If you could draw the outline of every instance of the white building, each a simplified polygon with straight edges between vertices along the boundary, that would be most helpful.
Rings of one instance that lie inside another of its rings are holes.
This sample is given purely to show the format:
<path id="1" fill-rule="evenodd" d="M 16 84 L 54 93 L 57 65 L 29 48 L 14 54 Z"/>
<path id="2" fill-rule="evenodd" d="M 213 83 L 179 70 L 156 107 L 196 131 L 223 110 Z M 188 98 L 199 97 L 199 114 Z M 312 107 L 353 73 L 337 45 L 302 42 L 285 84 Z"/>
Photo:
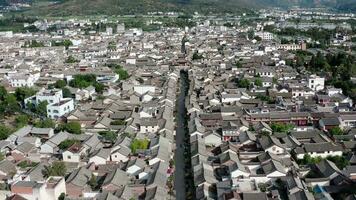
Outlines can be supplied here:
<path id="1" fill-rule="evenodd" d="M 260 37 L 262 40 L 272 40 L 274 39 L 274 35 L 272 33 L 268 32 L 256 32 L 255 35 L 256 36 Z"/>
<path id="2" fill-rule="evenodd" d="M 69 98 L 65 98 L 60 101 L 61 102 L 54 103 L 47 105 L 47 116 L 52 119 L 57 119 L 68 113 L 69 113 L 74 110 L 74 103 L 73 99 Z"/>
<path id="3" fill-rule="evenodd" d="M 63 193 L 66 194 L 66 192 L 65 181 L 63 177 L 50 177 L 43 183 L 41 183 L 33 181 L 19 181 L 15 183 L 11 186 L 11 193 L 19 195 L 24 198 L 29 200 L 56 199 Z"/>
<path id="4" fill-rule="evenodd" d="M 9 75 L 6 77 L 12 87 L 30 87 L 34 86 L 35 82 L 39 79 L 40 75 L 39 73 L 37 74 L 13 74 Z"/>
<path id="5" fill-rule="evenodd" d="M 154 93 L 155 91 L 155 86 L 147 85 L 136 85 L 138 86 L 134 86 L 134 91 L 141 95 L 147 93 L 147 92 L 151 92 Z"/>
<path id="6" fill-rule="evenodd" d="M 311 75 L 308 79 L 307 81 L 308 83 L 308 87 L 313 90 L 315 91 L 319 91 L 324 89 L 325 80 L 326 79 L 315 75 Z"/>
<path id="7" fill-rule="evenodd" d="M 24 100 L 25 104 L 30 103 L 34 103 L 32 104 L 38 105 L 40 102 L 47 101 L 49 104 L 56 103 L 60 102 L 63 97 L 62 91 L 61 89 L 57 89 L 47 90 L 43 89 L 45 90 L 40 90 L 36 95 L 28 98 Z"/>

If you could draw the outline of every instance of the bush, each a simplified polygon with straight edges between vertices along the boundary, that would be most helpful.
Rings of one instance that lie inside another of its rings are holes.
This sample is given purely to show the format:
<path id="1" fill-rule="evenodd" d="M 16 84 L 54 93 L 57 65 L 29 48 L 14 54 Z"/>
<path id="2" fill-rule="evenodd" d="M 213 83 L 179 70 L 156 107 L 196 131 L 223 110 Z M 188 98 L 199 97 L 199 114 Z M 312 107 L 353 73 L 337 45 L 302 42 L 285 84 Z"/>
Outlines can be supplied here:
<path id="1" fill-rule="evenodd" d="M 25 126 L 29 123 L 30 118 L 26 115 L 20 115 L 16 117 L 15 120 L 16 126 L 17 128 L 21 128 Z"/>
<path id="2" fill-rule="evenodd" d="M 55 88 L 59 88 L 60 89 L 64 88 L 67 84 L 65 80 L 57 80 L 54 85 Z"/>
<path id="3" fill-rule="evenodd" d="M 34 124 L 35 127 L 40 128 L 53 128 L 55 127 L 55 123 L 50 119 L 47 118 L 47 119 L 36 121 Z"/>
<path id="4" fill-rule="evenodd" d="M 70 133 L 77 134 L 81 134 L 81 127 L 80 123 L 76 122 L 70 122 L 68 123 L 59 125 L 58 129 L 61 131 L 62 129 L 62 131 L 66 131 Z"/>
<path id="5" fill-rule="evenodd" d="M 4 140 L 8 138 L 9 134 L 10 136 L 12 132 L 12 130 L 4 125 L 0 125 L 0 140 Z"/>
<path id="6" fill-rule="evenodd" d="M 100 130 L 99 135 L 101 135 L 105 141 L 108 141 L 112 143 L 115 143 L 117 139 L 117 134 L 111 131 L 101 131 Z"/>
<path id="7" fill-rule="evenodd" d="M 112 125 L 125 125 L 125 121 L 121 120 L 116 120 L 114 121 L 113 121 L 109 124 Z"/>
<path id="8" fill-rule="evenodd" d="M 65 162 L 57 161 L 56 162 L 52 162 L 54 163 L 50 166 L 45 167 L 45 171 L 44 169 L 43 173 L 46 177 L 53 176 L 65 176 L 66 172 L 66 167 L 64 163 Z"/>
<path id="9" fill-rule="evenodd" d="M 293 129 L 294 127 L 294 125 L 292 124 L 275 123 L 274 123 L 271 125 L 271 129 L 272 129 L 274 133 L 277 132 L 282 133 L 286 133 Z"/>
<path id="10" fill-rule="evenodd" d="M 76 59 L 72 56 L 69 56 L 65 61 L 65 63 L 76 63 L 80 61 Z"/>
<path id="11" fill-rule="evenodd" d="M 69 148 L 71 146 L 76 143 L 79 143 L 79 141 L 74 139 L 73 140 L 69 139 L 67 139 L 63 141 L 57 146 L 62 150 L 65 150 Z"/>
<path id="12" fill-rule="evenodd" d="M 343 135 L 344 134 L 341 128 L 339 127 L 335 127 L 333 128 L 328 132 L 332 135 Z"/>
<path id="13" fill-rule="evenodd" d="M 149 144 L 149 140 L 145 139 L 134 139 L 131 144 L 130 147 L 133 154 L 136 154 L 136 151 L 139 149 L 147 149 Z"/>

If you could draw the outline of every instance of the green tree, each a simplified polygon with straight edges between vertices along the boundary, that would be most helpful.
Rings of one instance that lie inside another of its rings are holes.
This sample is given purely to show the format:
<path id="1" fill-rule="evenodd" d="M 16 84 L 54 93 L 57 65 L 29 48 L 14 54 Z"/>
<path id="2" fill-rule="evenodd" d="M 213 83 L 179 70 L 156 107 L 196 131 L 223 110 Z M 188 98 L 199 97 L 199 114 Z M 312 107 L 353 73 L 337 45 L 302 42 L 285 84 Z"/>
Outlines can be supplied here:
<path id="1" fill-rule="evenodd" d="M 5 155 L 2 153 L 0 153 L 0 161 L 4 160 L 5 159 Z"/>
<path id="2" fill-rule="evenodd" d="M 254 84 L 257 86 L 262 87 L 263 83 L 262 85 L 262 80 L 258 78 L 256 80 L 255 78 Z"/>
<path id="3" fill-rule="evenodd" d="M 192 60 L 198 60 L 204 58 L 201 54 L 198 54 L 198 52 L 194 52 L 192 58 Z"/>
<path id="4" fill-rule="evenodd" d="M 76 122 L 69 122 L 65 124 L 61 124 L 59 128 L 61 129 L 59 130 L 64 130 L 70 133 L 77 134 L 81 134 L 81 127 L 80 123 Z"/>
<path id="5" fill-rule="evenodd" d="M 58 88 L 63 89 L 67 84 L 65 80 L 57 80 L 54 85 L 55 88 Z"/>
<path id="6" fill-rule="evenodd" d="M 96 177 L 95 177 L 93 174 L 88 182 L 89 187 L 90 186 L 93 191 L 96 190 L 98 185 Z"/>
<path id="7" fill-rule="evenodd" d="M 70 48 L 68 47 L 73 45 L 73 44 L 71 40 L 66 39 L 66 40 L 63 41 L 63 45 L 65 46 L 66 49 Z"/>
<path id="8" fill-rule="evenodd" d="M 286 133 L 288 132 L 294 128 L 294 125 L 292 124 L 277 123 L 273 123 L 271 126 L 271 128 L 275 134 L 275 132 L 282 133 Z"/>
<path id="9" fill-rule="evenodd" d="M 51 166 L 46 166 L 44 172 L 43 170 L 43 174 L 47 177 L 52 176 L 65 176 L 66 172 L 66 167 L 64 163 L 65 162 L 57 161 L 55 162 L 53 162 Z"/>
<path id="10" fill-rule="evenodd" d="M 6 108 L 6 113 L 10 114 L 14 114 L 14 113 L 19 111 L 20 109 L 20 107 L 14 94 L 8 94 L 8 96 L 7 94 L 5 98 Z"/>
<path id="11" fill-rule="evenodd" d="M 330 132 L 331 135 L 343 135 L 344 134 L 341 128 L 339 127 L 335 127 L 331 129 Z"/>
<path id="12" fill-rule="evenodd" d="M 250 85 L 250 81 L 247 79 L 242 79 L 240 80 L 239 80 L 237 84 L 239 86 L 237 87 L 243 88 L 247 88 L 248 89 Z"/>
<path id="13" fill-rule="evenodd" d="M 85 88 L 96 83 L 96 76 L 93 74 L 89 74 L 83 75 L 77 74 L 79 75 L 75 75 L 74 77 L 69 83 L 70 86 L 76 88 Z"/>
<path id="14" fill-rule="evenodd" d="M 111 131 L 100 131 L 99 134 L 100 135 L 102 136 L 104 140 L 112 143 L 112 144 L 116 142 L 117 138 L 117 134 Z"/>
<path id="15" fill-rule="evenodd" d="M 72 96 L 72 94 L 69 89 L 65 87 L 65 88 L 62 89 L 63 97 L 66 98 L 71 98 Z"/>
<path id="16" fill-rule="evenodd" d="M 65 193 L 61 193 L 59 197 L 58 196 L 58 200 L 65 200 Z"/>
<path id="17" fill-rule="evenodd" d="M 8 137 L 12 132 L 12 130 L 4 125 L 0 125 L 0 140 L 4 140 L 8 138 Z"/>
<path id="18" fill-rule="evenodd" d="M 72 56 L 70 54 L 70 57 L 69 55 L 65 61 L 65 63 L 76 63 L 80 61 L 78 60 Z"/>
<path id="19" fill-rule="evenodd" d="M 95 90 L 97 93 L 102 94 L 105 88 L 105 85 L 101 83 L 94 83 Z"/>
<path id="20" fill-rule="evenodd" d="M 7 91 L 5 87 L 1 85 L 0 88 L 0 99 L 1 101 L 5 100 L 5 98 L 7 95 Z"/>
<path id="21" fill-rule="evenodd" d="M 36 94 L 36 91 L 34 89 L 27 87 L 20 87 L 15 90 L 15 95 L 17 100 L 21 102 L 25 100 L 24 99 L 34 95 Z"/>
<path id="22" fill-rule="evenodd" d="M 30 118 L 26 115 L 22 114 L 23 115 L 18 115 L 15 119 L 16 126 L 17 128 L 21 128 L 25 126 L 29 123 Z"/>
<path id="23" fill-rule="evenodd" d="M 338 168 L 342 170 L 343 169 L 347 166 L 349 165 L 349 160 L 348 160 L 343 156 L 329 156 L 325 159 L 332 161 Z"/>
<path id="24" fill-rule="evenodd" d="M 237 61 L 239 62 L 236 62 L 235 66 L 238 68 L 242 68 L 244 66 L 240 63 L 242 62 Z"/>
<path id="25" fill-rule="evenodd" d="M 36 107 L 36 113 L 42 116 L 47 116 L 47 107 L 48 103 L 47 101 L 43 101 L 39 103 Z"/>
<path id="26" fill-rule="evenodd" d="M 116 69 L 115 72 L 116 73 L 119 75 L 119 79 L 121 80 L 125 80 L 129 78 L 129 75 L 127 71 L 122 68 L 118 69 Z"/>
<path id="27" fill-rule="evenodd" d="M 55 123 L 53 122 L 54 121 L 48 118 L 47 118 L 43 120 L 39 120 L 34 123 L 34 126 L 38 128 L 53 128 L 55 127 Z"/>
<path id="28" fill-rule="evenodd" d="M 146 149 L 148 148 L 149 140 L 145 139 L 134 139 L 131 144 L 130 147 L 133 154 L 136 154 L 137 150 L 140 149 Z"/>
<path id="29" fill-rule="evenodd" d="M 74 144 L 79 143 L 80 143 L 80 141 L 73 139 L 67 139 L 63 141 L 57 146 L 62 150 L 66 150 L 67 149 Z"/>

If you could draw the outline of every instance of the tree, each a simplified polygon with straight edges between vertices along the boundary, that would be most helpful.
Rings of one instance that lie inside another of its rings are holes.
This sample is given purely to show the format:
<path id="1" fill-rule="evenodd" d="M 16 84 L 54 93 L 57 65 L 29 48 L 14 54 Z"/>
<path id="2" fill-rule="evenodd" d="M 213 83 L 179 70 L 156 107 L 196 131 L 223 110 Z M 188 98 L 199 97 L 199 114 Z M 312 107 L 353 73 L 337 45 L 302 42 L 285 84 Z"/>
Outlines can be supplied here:
<path id="1" fill-rule="evenodd" d="M 65 176 L 66 172 L 66 167 L 64 163 L 65 162 L 57 161 L 55 162 L 53 162 L 51 166 L 46 166 L 43 172 L 43 173 L 46 177 L 53 176 Z"/>
<path id="2" fill-rule="evenodd" d="M 121 80 L 125 80 L 129 78 L 129 75 L 127 71 L 121 68 L 122 69 L 116 69 L 115 72 L 119 75 L 119 79 Z"/>
<path id="3" fill-rule="evenodd" d="M 20 109 L 20 107 L 18 103 L 14 94 L 8 94 L 8 96 L 7 94 L 5 98 L 6 108 L 6 113 L 10 114 L 14 114 L 14 113 L 19 111 Z"/>
<path id="4" fill-rule="evenodd" d="M 95 90 L 97 93 L 102 94 L 105 88 L 105 85 L 101 83 L 96 83 L 94 84 Z"/>
<path id="5" fill-rule="evenodd" d="M 88 182 L 89 187 L 90 186 L 92 190 L 96 190 L 98 185 L 96 177 L 95 177 L 93 174 Z"/>
<path id="6" fill-rule="evenodd" d="M 34 124 L 34 126 L 38 128 L 53 128 L 55 127 L 55 123 L 53 122 L 54 121 L 48 118 L 45 118 L 47 119 L 36 121 Z"/>
<path id="7" fill-rule="evenodd" d="M 1 85 L 0 88 L 0 99 L 2 102 L 5 98 L 7 94 L 7 91 L 5 87 Z"/>
<path id="8" fill-rule="evenodd" d="M 85 88 L 96 83 L 96 76 L 93 74 L 87 74 L 83 75 L 80 74 L 76 75 L 74 77 L 69 83 L 70 86 L 76 88 Z"/>
<path id="9" fill-rule="evenodd" d="M 253 38 L 255 33 L 254 32 L 253 30 L 249 30 L 247 33 L 248 38 L 251 39 Z"/>
<path id="10" fill-rule="evenodd" d="M 244 66 L 240 63 L 242 62 L 237 61 L 239 62 L 236 62 L 235 66 L 238 68 L 242 68 Z"/>
<path id="11" fill-rule="evenodd" d="M 11 134 L 12 130 L 4 125 L 0 125 L 0 140 L 4 140 L 7 139 L 10 134 Z"/>
<path id="12" fill-rule="evenodd" d="M 48 103 L 47 101 L 43 101 L 39 103 L 36 107 L 36 113 L 42 116 L 47 116 L 47 107 Z"/>
<path id="13" fill-rule="evenodd" d="M 250 81 L 247 79 L 241 79 L 243 80 L 239 80 L 238 83 L 238 87 L 243 88 L 247 88 L 248 89 L 250 85 Z"/>
<path id="14" fill-rule="evenodd" d="M 29 123 L 30 118 L 26 115 L 22 114 L 23 115 L 18 115 L 15 119 L 16 126 L 17 128 L 21 128 L 25 126 Z"/>
<path id="15" fill-rule="evenodd" d="M 65 193 L 61 193 L 59 197 L 58 196 L 58 200 L 65 200 Z"/>
<path id="16" fill-rule="evenodd" d="M 69 55 L 65 61 L 65 63 L 76 63 L 80 61 L 74 58 L 74 57 L 70 55 L 70 57 Z"/>
<path id="17" fill-rule="evenodd" d="M 70 90 L 66 87 L 65 86 L 62 90 L 63 96 L 65 98 L 71 98 L 72 96 L 72 94 Z"/>
<path id="18" fill-rule="evenodd" d="M 325 159 L 332 161 L 338 168 L 342 170 L 343 169 L 347 166 L 349 165 L 349 160 L 348 160 L 343 156 L 329 156 Z"/>
<path id="19" fill-rule="evenodd" d="M 71 40 L 65 39 L 67 40 L 65 40 L 61 43 L 63 43 L 63 47 L 64 45 L 66 49 L 68 49 L 70 45 L 71 47 L 73 44 Z"/>
<path id="20" fill-rule="evenodd" d="M 64 130 L 69 132 L 70 133 L 77 134 L 81 134 L 81 127 L 80 123 L 76 122 L 68 122 L 68 123 L 60 125 L 60 130 Z"/>
<path id="21" fill-rule="evenodd" d="M 133 154 L 136 154 L 137 150 L 140 149 L 146 149 L 148 148 L 149 140 L 145 139 L 134 139 L 131 144 L 130 147 Z"/>
<path id="22" fill-rule="evenodd" d="M 258 36 L 255 36 L 254 39 L 258 41 L 262 41 L 262 38 Z"/>
<path id="23" fill-rule="evenodd" d="M 68 148 L 74 144 L 79 143 L 80 141 L 73 139 L 67 139 L 63 141 L 58 145 L 59 149 L 64 150 L 68 149 Z"/>
<path id="24" fill-rule="evenodd" d="M 25 100 L 24 99 L 34 95 L 36 94 L 36 91 L 34 89 L 27 87 L 20 87 L 15 90 L 15 95 L 17 100 L 21 102 Z"/>
<path id="25" fill-rule="evenodd" d="M 199 52 L 194 52 L 193 57 L 192 55 L 192 60 L 198 60 L 203 58 L 204 57 L 200 54 L 197 53 Z"/>
<path id="26" fill-rule="evenodd" d="M 258 78 L 254 80 L 256 81 L 253 83 L 257 86 L 262 87 L 263 83 L 262 85 L 262 80 Z"/>
<path id="27" fill-rule="evenodd" d="M 343 135 L 344 134 L 341 128 L 339 127 L 335 127 L 331 129 L 330 132 L 331 135 Z"/>
<path id="28" fill-rule="evenodd" d="M 67 84 L 65 80 L 57 80 L 54 85 L 55 88 L 58 88 L 63 89 Z"/>
<path id="29" fill-rule="evenodd" d="M 302 160 L 298 160 L 298 163 L 302 165 L 307 165 L 319 163 L 322 159 L 320 156 L 316 157 L 312 157 L 308 154 L 305 154 Z"/>
<path id="30" fill-rule="evenodd" d="M 104 140 L 112 143 L 112 144 L 116 142 L 117 138 L 117 134 L 111 131 L 100 131 L 99 134 L 100 135 L 102 136 Z"/>
<path id="31" fill-rule="evenodd" d="M 5 155 L 2 153 L 0 153 L 0 161 L 4 160 L 5 159 Z"/>
<path id="32" fill-rule="evenodd" d="M 286 133 L 295 127 L 294 126 L 293 124 L 274 123 L 271 126 L 271 128 L 275 134 L 277 132 L 282 133 Z"/>

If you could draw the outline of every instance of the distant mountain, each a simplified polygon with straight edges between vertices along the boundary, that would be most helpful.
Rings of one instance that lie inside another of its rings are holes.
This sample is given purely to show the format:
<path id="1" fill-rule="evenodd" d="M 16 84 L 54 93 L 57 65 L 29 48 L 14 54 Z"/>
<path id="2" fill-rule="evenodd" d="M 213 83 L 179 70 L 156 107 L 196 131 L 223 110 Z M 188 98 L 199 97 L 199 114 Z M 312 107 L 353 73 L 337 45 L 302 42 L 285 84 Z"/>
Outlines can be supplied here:
<path id="1" fill-rule="evenodd" d="M 35 6 L 25 13 L 36 15 L 50 15 L 57 16 L 80 15 L 105 14 L 107 15 L 126 14 L 142 14 L 154 11 L 176 11 L 191 12 L 196 11 L 204 13 L 209 13 L 244 12 L 250 9 L 259 8 L 274 7 L 278 6 L 281 7 L 300 6 L 304 7 L 325 6 L 348 11 L 355 11 L 356 5 L 355 0 L 60 0 L 59 3 L 42 6 Z M 37 1 L 45 1 L 43 0 L 34 0 Z"/>

